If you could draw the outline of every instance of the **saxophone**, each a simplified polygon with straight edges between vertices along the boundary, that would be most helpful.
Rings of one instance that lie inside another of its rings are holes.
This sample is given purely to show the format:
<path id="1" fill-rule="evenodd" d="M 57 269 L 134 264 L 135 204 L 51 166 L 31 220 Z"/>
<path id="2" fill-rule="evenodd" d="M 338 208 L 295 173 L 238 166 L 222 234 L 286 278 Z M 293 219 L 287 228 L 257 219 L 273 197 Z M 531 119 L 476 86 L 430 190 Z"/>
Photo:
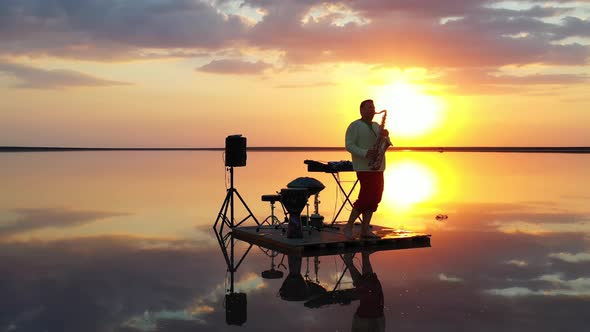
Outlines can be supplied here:
<path id="1" fill-rule="evenodd" d="M 391 143 L 388 137 L 384 135 L 384 128 L 387 115 L 387 110 L 383 110 L 374 114 L 379 114 L 384 113 L 380 126 L 380 130 L 379 135 L 376 142 L 372 148 L 377 151 L 376 157 L 369 161 L 369 166 L 372 170 L 376 170 L 380 169 L 383 163 L 384 159 L 385 153 L 389 146 L 391 146 Z"/>

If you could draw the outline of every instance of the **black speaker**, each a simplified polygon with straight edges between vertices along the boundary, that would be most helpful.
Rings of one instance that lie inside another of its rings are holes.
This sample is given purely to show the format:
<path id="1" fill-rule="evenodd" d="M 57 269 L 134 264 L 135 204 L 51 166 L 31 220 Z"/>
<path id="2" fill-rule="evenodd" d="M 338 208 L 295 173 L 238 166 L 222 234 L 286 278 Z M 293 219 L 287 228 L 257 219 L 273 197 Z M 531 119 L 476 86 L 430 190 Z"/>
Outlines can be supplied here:
<path id="1" fill-rule="evenodd" d="M 230 166 L 235 167 L 246 166 L 247 155 L 246 146 L 246 138 L 240 135 L 231 135 L 226 137 L 225 146 L 225 166 Z"/>
<path id="2" fill-rule="evenodd" d="M 247 297 L 245 293 L 231 293 L 225 295 L 226 322 L 229 325 L 242 325 L 246 322 L 247 318 Z"/>

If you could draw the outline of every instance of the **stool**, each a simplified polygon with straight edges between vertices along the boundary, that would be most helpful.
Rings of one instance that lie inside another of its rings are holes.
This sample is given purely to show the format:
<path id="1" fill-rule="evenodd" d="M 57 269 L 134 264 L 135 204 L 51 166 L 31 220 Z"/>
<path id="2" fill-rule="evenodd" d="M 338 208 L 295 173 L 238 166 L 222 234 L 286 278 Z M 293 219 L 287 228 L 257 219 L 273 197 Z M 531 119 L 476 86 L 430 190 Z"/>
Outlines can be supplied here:
<path id="1" fill-rule="evenodd" d="M 281 195 L 279 194 L 270 194 L 268 195 L 263 195 L 261 196 L 261 200 L 265 202 L 270 202 L 271 212 L 271 214 L 262 221 L 260 225 L 266 224 L 277 227 L 281 224 L 281 221 L 276 217 L 274 212 L 275 208 L 275 202 L 281 202 Z"/>

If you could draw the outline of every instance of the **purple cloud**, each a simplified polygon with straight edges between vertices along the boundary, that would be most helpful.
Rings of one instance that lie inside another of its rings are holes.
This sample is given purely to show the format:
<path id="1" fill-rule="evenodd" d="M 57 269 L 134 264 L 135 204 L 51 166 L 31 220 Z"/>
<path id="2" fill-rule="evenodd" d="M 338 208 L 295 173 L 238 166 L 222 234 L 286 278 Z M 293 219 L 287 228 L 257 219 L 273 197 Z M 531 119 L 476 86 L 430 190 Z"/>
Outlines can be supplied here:
<path id="1" fill-rule="evenodd" d="M 76 71 L 65 69 L 55 69 L 49 70 L 8 62 L 0 62 L 0 74 L 4 74 L 16 78 L 19 82 L 16 87 L 21 88 L 44 89 L 54 89 L 72 87 L 96 87 L 105 86 L 128 85 L 131 83 L 102 79 Z"/>
<path id="2" fill-rule="evenodd" d="M 285 64 L 313 64 L 331 62 L 349 62 L 400 67 L 453 68 L 492 67 L 533 64 L 562 65 L 586 65 L 590 54 L 589 45 L 571 42 L 567 38 L 589 37 L 589 19 L 575 16 L 590 5 L 588 1 L 559 1 L 562 5 L 532 5 L 523 9 L 501 8 L 501 0 L 454 0 L 450 1 L 428 0 L 356 0 L 328 3 L 319 0 L 295 1 L 245 0 L 240 7 L 265 13 L 255 21 L 235 11 L 227 10 L 228 1 L 206 2 L 184 0 L 144 1 L 89 1 L 60 0 L 49 2 L 38 0 L 16 1 L 10 0 L 0 3 L 0 48 L 5 55 L 45 55 L 106 61 L 144 59 L 161 54 L 172 56 L 208 55 L 212 61 L 198 70 L 220 73 L 254 73 L 262 71 L 268 62 L 262 57 L 253 64 L 244 63 L 243 59 L 219 60 L 219 52 L 247 47 L 282 52 Z M 338 13 L 330 12 L 329 3 L 341 9 Z M 315 19 L 303 20 L 313 14 Z M 337 23 L 345 18 L 347 23 Z"/>
<path id="3" fill-rule="evenodd" d="M 222 48 L 240 35 L 247 26 L 240 17 L 233 15 L 224 16 L 206 2 L 182 0 L 169 0 L 154 2 L 105 0 L 107 1 L 75 0 L 60 0 L 49 3 L 42 0 L 16 1 L 10 0 L 0 3 L 0 44 L 3 54 L 48 55 L 109 61 L 120 59 L 133 59 L 139 57 L 141 48 L 200 48 L 211 49 Z"/>

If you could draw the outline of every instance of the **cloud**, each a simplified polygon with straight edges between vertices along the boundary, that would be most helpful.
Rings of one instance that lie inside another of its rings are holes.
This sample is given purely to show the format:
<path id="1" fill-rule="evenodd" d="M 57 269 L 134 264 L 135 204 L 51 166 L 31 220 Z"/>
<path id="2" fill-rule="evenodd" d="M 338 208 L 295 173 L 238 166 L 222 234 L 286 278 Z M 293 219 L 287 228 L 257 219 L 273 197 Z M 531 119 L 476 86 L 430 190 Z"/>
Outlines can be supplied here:
<path id="1" fill-rule="evenodd" d="M 505 74 L 493 69 L 487 68 L 479 69 L 461 70 L 449 71 L 442 77 L 445 79 L 437 82 L 442 83 L 453 83 L 461 85 L 468 84 L 495 85 L 542 85 L 565 84 L 582 84 L 590 82 L 590 76 L 583 74 L 535 74 L 518 76 Z"/>
<path id="2" fill-rule="evenodd" d="M 239 36 L 248 26 L 238 15 L 224 15 L 206 1 L 175 0 L 153 1 L 127 1 L 123 2 L 115 0 L 96 1 L 88 0 L 61 0 L 49 2 L 42 0 L 29 0 L 27 1 L 3 1 L 0 5 L 0 45 L 4 54 L 48 55 L 109 61 L 116 59 L 131 59 L 138 54 L 140 48 L 199 48 L 210 49 L 223 47 Z"/>
<path id="3" fill-rule="evenodd" d="M 534 220 L 530 222 L 529 221 L 507 220 L 500 220 L 491 224 L 497 227 L 497 229 L 503 232 L 512 233 L 518 232 L 521 233 L 538 234 L 560 232 L 567 232 L 571 233 L 584 232 L 590 232 L 590 222 L 583 221 L 563 222 L 558 220 L 559 216 L 555 216 L 555 222 L 548 222 L 542 223 Z"/>
<path id="4" fill-rule="evenodd" d="M 250 74 L 259 74 L 263 72 L 267 69 L 272 68 L 272 65 L 261 61 L 256 62 L 252 62 L 236 60 L 214 60 L 207 64 L 197 68 L 197 71 L 212 73 L 223 74 L 235 74 L 239 75 Z"/>
<path id="5" fill-rule="evenodd" d="M 498 289 L 494 289 L 486 290 L 483 292 L 493 295 L 509 297 L 522 296 L 539 295 L 543 295 L 543 291 L 534 291 L 524 287 L 508 287 L 510 288 Z"/>
<path id="6" fill-rule="evenodd" d="M 563 278 L 562 274 L 553 274 L 549 275 L 543 275 L 534 279 L 551 285 L 551 287 L 544 287 L 540 289 L 532 289 L 524 287 L 513 287 L 501 289 L 492 289 L 486 290 L 483 292 L 493 295 L 509 297 L 530 296 L 548 296 L 552 297 L 557 296 L 586 297 L 590 296 L 590 278 L 578 278 L 569 280 Z"/>
<path id="7" fill-rule="evenodd" d="M 555 34 L 555 39 L 562 39 L 570 37 L 590 37 L 590 18 L 583 19 L 578 17 L 566 16 L 562 21 L 562 25 L 557 30 Z"/>
<path id="8" fill-rule="evenodd" d="M 516 260 L 512 259 L 514 260 L 509 260 L 505 262 L 507 264 L 516 266 L 521 267 L 525 267 L 529 264 L 525 261 L 521 260 Z"/>
<path id="9" fill-rule="evenodd" d="M 91 211 L 75 210 L 64 208 L 23 208 L 10 211 L 19 215 L 16 219 L 0 225 L 0 237 L 12 235 L 45 228 L 65 228 L 77 226 L 94 222 L 103 219 L 126 215 L 125 213 L 97 211 Z"/>
<path id="10" fill-rule="evenodd" d="M 490 1 L 482 0 L 456 0 L 443 2 L 437 1 L 400 1 L 366 0 L 354 0 L 352 6 L 366 13 L 370 16 L 375 16 L 381 13 L 400 12 L 407 15 L 433 17 L 442 17 L 459 15 L 476 10 Z"/>
<path id="11" fill-rule="evenodd" d="M 585 65 L 590 55 L 588 45 L 564 41 L 569 38 L 588 37 L 588 19 L 576 16 L 579 11 L 576 7 L 589 8 L 587 3 L 563 1 L 561 6 L 546 4 L 518 9 L 500 7 L 504 2 L 487 0 L 421 1 L 358 0 L 332 3 L 321 1 L 271 1 L 251 0 L 232 7 L 229 1 L 214 2 L 181 0 L 145 1 L 121 1 L 61 0 L 57 1 L 29 0 L 25 1 L 3 1 L 0 6 L 0 48 L 3 54 L 46 55 L 107 61 L 140 59 L 152 49 L 157 53 L 175 56 L 206 52 L 212 55 L 223 50 L 241 48 L 256 48 L 280 52 L 290 64 L 302 63 L 349 62 L 404 67 L 495 67 L 536 63 L 568 65 Z M 246 13 L 264 13 L 253 19 Z"/>
<path id="12" fill-rule="evenodd" d="M 575 254 L 564 252 L 561 252 L 557 253 L 550 253 L 548 257 L 553 258 L 560 260 L 570 263 L 590 262 L 590 253 L 575 253 Z"/>
<path id="13" fill-rule="evenodd" d="M 473 67 L 536 63 L 555 64 L 584 64 L 589 55 L 587 46 L 575 44 L 553 45 L 551 42 L 562 27 L 559 23 L 548 23 L 538 18 L 560 14 L 564 9 L 541 8 L 522 10 L 500 10 L 483 6 L 484 2 L 455 1 L 451 4 L 431 1 L 368 1 L 351 3 L 351 10 L 358 11 L 369 24 L 337 26 L 325 21 L 312 22 L 302 25 L 298 18 L 307 13 L 307 8 L 288 2 L 282 2 L 278 5 L 271 6 L 265 19 L 254 27 L 248 35 L 249 41 L 263 47 L 284 49 L 286 59 L 292 62 L 307 63 L 349 61 L 405 67 L 410 66 L 435 67 Z M 460 15 L 460 19 L 441 24 L 440 20 L 450 15 Z M 284 31 L 289 31 L 289 37 L 284 37 Z M 567 35 L 562 33 L 560 39 Z"/>
<path id="14" fill-rule="evenodd" d="M 54 89 L 74 87 L 98 87 L 124 85 L 129 85 L 130 83 L 108 80 L 99 78 L 76 71 L 64 69 L 53 69 L 49 70 L 8 62 L 0 62 L 0 74 L 4 74 L 15 78 L 20 82 L 15 86 L 19 88 L 42 89 Z"/>
<path id="15" fill-rule="evenodd" d="M 438 279 L 442 281 L 449 282 L 463 282 L 463 280 L 462 278 L 447 276 L 446 274 L 442 273 L 441 272 L 438 276 Z"/>
<path id="16" fill-rule="evenodd" d="M 439 72 L 437 77 L 426 79 L 427 82 L 445 86 L 450 91 L 457 94 L 507 94 L 515 92 L 514 86 L 519 86 L 518 93 L 522 93 L 523 89 L 527 89 L 534 91 L 533 89 L 540 86 L 555 85 L 583 85 L 590 82 L 590 76 L 585 74 L 543 74 L 513 75 L 504 73 L 494 68 L 472 68 L 468 69 L 456 69 L 443 71 Z"/>

